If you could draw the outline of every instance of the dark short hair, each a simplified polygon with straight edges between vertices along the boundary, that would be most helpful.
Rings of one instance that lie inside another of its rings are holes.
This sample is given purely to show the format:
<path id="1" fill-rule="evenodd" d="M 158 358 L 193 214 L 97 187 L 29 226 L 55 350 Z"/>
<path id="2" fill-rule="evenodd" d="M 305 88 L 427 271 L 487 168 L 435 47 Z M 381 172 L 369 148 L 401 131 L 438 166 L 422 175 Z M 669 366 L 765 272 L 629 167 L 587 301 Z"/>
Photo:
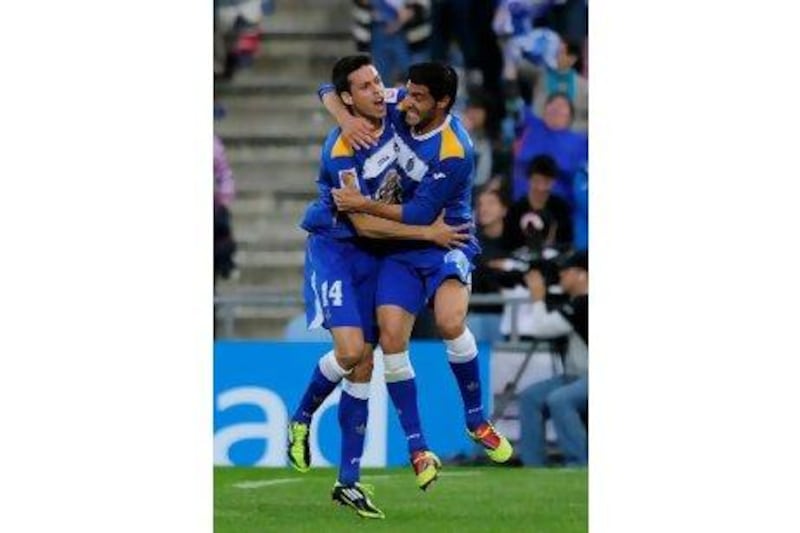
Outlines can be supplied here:
<path id="1" fill-rule="evenodd" d="M 542 154 L 533 158 L 533 159 L 529 164 L 527 168 L 527 177 L 529 178 L 534 174 L 539 174 L 554 179 L 558 176 L 558 166 L 554 159 L 550 155 Z"/>
<path id="2" fill-rule="evenodd" d="M 582 48 L 580 44 L 574 41 L 565 40 L 564 45 L 565 43 L 565 49 L 567 54 L 574 57 L 578 60 L 581 58 Z"/>
<path id="3" fill-rule="evenodd" d="M 351 73 L 366 65 L 374 64 L 370 55 L 364 54 L 356 54 L 340 58 L 335 64 L 332 70 L 331 79 L 337 94 L 344 92 L 350 92 L 350 83 L 348 78 Z"/>
<path id="4" fill-rule="evenodd" d="M 508 199 L 500 192 L 502 191 L 495 189 L 483 188 L 478 192 L 478 197 L 486 194 L 490 195 L 494 195 L 499 201 L 503 207 L 508 208 L 509 204 Z"/>
<path id="5" fill-rule="evenodd" d="M 450 66 L 439 62 L 424 62 L 412 65 L 409 69 L 408 78 L 410 82 L 427 87 L 434 100 L 438 102 L 446 97 L 450 97 L 450 101 L 445 111 L 448 112 L 455 102 L 457 94 L 458 84 L 458 76 L 454 69 Z"/>

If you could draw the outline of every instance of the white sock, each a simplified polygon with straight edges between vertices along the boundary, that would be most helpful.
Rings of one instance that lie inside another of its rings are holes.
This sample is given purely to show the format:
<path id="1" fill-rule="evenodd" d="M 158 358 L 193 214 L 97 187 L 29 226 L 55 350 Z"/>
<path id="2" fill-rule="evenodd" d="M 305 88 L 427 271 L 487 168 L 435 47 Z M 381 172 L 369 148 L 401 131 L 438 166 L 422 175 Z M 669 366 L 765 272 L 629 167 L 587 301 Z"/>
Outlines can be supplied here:
<path id="1" fill-rule="evenodd" d="M 352 397 L 360 399 L 365 400 L 369 399 L 370 386 L 370 382 L 362 383 L 358 383 L 345 379 L 342 383 L 342 390 Z"/>
<path id="2" fill-rule="evenodd" d="M 470 361 L 476 357 L 478 352 L 477 345 L 474 336 L 468 328 L 465 328 L 464 332 L 457 338 L 450 340 L 444 340 L 446 346 L 449 362 L 456 363 L 465 363 Z"/>
<path id="3" fill-rule="evenodd" d="M 389 383 L 413 379 L 415 374 L 409 358 L 409 354 L 407 350 L 396 354 L 384 354 L 384 374 L 386 383 Z"/>
<path id="4" fill-rule="evenodd" d="M 347 370 L 341 367 L 336 359 L 334 351 L 331 350 L 319 359 L 319 368 L 321 372 L 327 379 L 333 383 L 337 383 L 341 381 L 344 376 L 350 374 L 352 370 Z"/>

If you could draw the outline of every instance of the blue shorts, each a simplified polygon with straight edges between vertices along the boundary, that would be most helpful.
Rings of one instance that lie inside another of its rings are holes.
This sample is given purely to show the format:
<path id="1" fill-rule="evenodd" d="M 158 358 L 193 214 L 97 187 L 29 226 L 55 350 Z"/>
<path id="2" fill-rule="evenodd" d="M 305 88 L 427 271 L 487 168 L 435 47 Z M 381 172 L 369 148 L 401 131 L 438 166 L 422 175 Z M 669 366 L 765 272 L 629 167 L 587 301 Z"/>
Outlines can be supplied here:
<path id="1" fill-rule="evenodd" d="M 378 288 L 376 296 L 376 306 L 387 305 L 398 305 L 415 316 L 433 296 L 440 285 L 448 278 L 455 278 L 465 285 L 471 285 L 471 272 L 474 268 L 472 262 L 476 254 L 472 251 L 457 249 L 451 250 L 427 248 L 422 250 L 416 250 L 390 254 L 383 258 L 378 279 Z"/>
<path id="2" fill-rule="evenodd" d="M 305 299 L 307 324 L 309 329 L 323 327 L 327 329 L 346 326 L 359 327 L 363 331 L 365 342 L 375 344 L 378 339 L 377 323 L 375 313 L 375 297 L 379 262 L 375 255 L 359 247 L 355 242 L 347 240 L 339 240 L 319 235 L 309 235 L 306 247 L 304 295 Z"/>

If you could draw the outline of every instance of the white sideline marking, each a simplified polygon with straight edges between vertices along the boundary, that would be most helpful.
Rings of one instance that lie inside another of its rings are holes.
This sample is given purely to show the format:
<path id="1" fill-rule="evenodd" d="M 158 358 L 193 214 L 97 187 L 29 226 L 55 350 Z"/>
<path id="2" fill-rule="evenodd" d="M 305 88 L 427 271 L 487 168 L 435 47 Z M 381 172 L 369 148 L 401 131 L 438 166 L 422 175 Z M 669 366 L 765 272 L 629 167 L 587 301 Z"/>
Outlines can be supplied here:
<path id="1" fill-rule="evenodd" d="M 301 479 L 295 478 L 280 478 L 278 479 L 269 480 L 251 481 L 247 481 L 234 484 L 233 487 L 243 489 L 254 489 L 263 487 L 268 486 L 288 483 L 297 482 L 301 481 Z"/>

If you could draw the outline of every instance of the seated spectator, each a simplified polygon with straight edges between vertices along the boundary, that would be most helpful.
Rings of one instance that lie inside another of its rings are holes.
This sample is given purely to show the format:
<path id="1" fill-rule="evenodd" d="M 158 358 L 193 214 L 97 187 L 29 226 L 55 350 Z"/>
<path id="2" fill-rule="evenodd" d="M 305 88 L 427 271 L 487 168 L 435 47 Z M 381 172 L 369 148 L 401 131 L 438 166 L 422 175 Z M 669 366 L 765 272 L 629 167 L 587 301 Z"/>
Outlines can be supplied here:
<path id="1" fill-rule="evenodd" d="M 573 245 L 575 249 L 588 249 L 588 205 L 589 201 L 588 184 L 588 170 L 587 165 L 585 162 L 573 179 L 573 204 L 572 215 L 574 234 Z"/>
<path id="2" fill-rule="evenodd" d="M 585 466 L 588 461 L 588 440 L 585 420 L 588 414 L 588 254 L 584 252 L 573 252 L 560 263 L 560 286 L 571 298 L 553 310 L 548 310 L 544 302 L 546 290 L 541 273 L 535 270 L 530 271 L 525 277 L 533 302 L 533 312 L 530 317 L 530 329 L 536 338 L 555 338 L 568 335 L 569 343 L 564 362 L 564 373 L 533 384 L 519 394 L 520 426 L 520 456 L 525 466 L 543 466 L 547 465 L 545 423 L 545 417 L 551 418 L 557 437 L 557 444 L 564 457 L 566 466 Z"/>
<path id="3" fill-rule="evenodd" d="M 569 129 L 573 119 L 574 109 L 568 97 L 561 93 L 554 93 L 548 97 L 545 105 L 543 117 L 539 119 L 528 107 L 524 111 L 523 130 L 516 144 L 515 150 L 513 174 L 513 201 L 525 196 L 527 189 L 527 171 L 531 161 L 538 155 L 550 155 L 559 167 L 559 174 L 552 192 L 556 195 L 569 202 L 572 194 L 572 178 L 581 164 L 588 159 L 588 139 L 586 134 L 575 132 Z"/>
<path id="4" fill-rule="evenodd" d="M 551 194 L 559 170 L 553 158 L 547 155 L 539 155 L 529 163 L 527 173 L 528 179 L 527 195 L 513 204 L 507 215 L 504 230 L 505 246 L 512 251 L 524 246 L 535 252 L 545 247 L 565 248 L 572 244 L 573 232 L 569 206 L 564 200 Z"/>
<path id="5" fill-rule="evenodd" d="M 236 249 L 236 245 L 233 235 L 230 212 L 230 206 L 235 196 L 235 184 L 232 171 L 228 163 L 224 147 L 220 138 L 214 134 L 214 160 L 213 164 L 214 180 L 214 267 L 215 279 L 217 276 L 227 279 L 235 274 L 235 264 L 233 260 L 233 255 Z"/>
<path id="6" fill-rule="evenodd" d="M 500 294 L 501 286 L 497 277 L 498 269 L 492 266 L 510 256 L 511 251 L 505 245 L 503 234 L 504 219 L 508 211 L 507 203 L 497 190 L 489 189 L 479 194 L 477 200 L 477 222 L 478 228 L 476 234 L 482 250 L 472 275 L 472 294 Z M 502 304 L 477 304 L 471 306 L 468 321 L 470 329 L 478 340 L 496 341 L 502 338 L 500 331 L 500 321 L 503 308 Z"/>

